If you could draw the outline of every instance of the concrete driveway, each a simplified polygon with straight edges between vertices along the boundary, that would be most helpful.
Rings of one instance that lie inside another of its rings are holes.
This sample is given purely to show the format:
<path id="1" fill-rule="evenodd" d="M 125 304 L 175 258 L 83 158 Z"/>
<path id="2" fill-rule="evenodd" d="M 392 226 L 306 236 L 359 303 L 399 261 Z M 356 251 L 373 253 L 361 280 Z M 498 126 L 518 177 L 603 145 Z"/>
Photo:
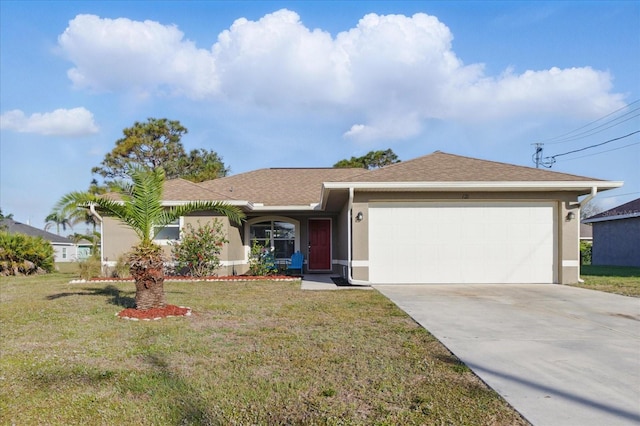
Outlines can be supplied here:
<path id="1" fill-rule="evenodd" d="M 491 387 L 499 393 L 533 425 L 598 425 L 627 425 L 640 424 L 640 299 L 559 285 L 466 285 L 383 285 L 374 287 L 400 307 L 437 338 Z"/>

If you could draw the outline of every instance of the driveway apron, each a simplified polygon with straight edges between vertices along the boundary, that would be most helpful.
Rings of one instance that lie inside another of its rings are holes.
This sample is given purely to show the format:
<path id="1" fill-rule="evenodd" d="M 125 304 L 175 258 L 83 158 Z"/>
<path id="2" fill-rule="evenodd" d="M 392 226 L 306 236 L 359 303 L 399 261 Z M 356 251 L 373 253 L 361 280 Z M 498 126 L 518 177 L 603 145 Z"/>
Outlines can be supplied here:
<path id="1" fill-rule="evenodd" d="M 595 425 L 640 425 L 640 299 L 560 285 L 530 284 L 461 285 L 377 285 L 373 287 L 392 301 L 432 334 L 534 425 Z"/>

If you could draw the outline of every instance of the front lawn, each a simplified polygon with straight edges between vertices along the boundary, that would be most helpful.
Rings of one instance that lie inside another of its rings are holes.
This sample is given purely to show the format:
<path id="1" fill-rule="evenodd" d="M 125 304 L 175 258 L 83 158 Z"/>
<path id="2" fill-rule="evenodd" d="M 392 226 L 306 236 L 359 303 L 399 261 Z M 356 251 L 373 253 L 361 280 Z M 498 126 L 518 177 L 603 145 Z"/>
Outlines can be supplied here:
<path id="1" fill-rule="evenodd" d="M 376 291 L 300 291 L 300 282 L 166 283 L 168 303 L 192 307 L 193 316 L 146 322 L 119 320 L 114 314 L 133 303 L 134 287 L 132 283 L 69 284 L 70 274 L 58 273 L 36 278 L 2 278 L 0 284 L 0 424 L 36 425 L 43 424 L 130 424 L 135 425 L 230 424 L 390 424 L 520 425 L 527 424 L 502 398 L 484 384 L 432 336 Z"/>
<path id="2" fill-rule="evenodd" d="M 583 265 L 581 268 L 581 277 L 585 283 L 574 284 L 574 286 L 635 297 L 640 297 L 640 268 L 608 266 L 603 266 Z"/>

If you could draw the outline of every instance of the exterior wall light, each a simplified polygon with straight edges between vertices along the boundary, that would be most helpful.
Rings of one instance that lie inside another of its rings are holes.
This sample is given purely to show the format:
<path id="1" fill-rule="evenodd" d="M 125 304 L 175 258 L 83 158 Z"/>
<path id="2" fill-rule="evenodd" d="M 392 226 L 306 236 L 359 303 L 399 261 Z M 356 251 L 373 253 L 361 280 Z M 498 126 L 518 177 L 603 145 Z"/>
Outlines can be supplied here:
<path id="1" fill-rule="evenodd" d="M 575 217 L 575 213 L 571 211 L 571 212 L 568 213 L 566 217 L 566 221 L 570 221 L 574 219 Z"/>
<path id="2" fill-rule="evenodd" d="M 355 218 L 357 222 L 361 222 L 362 221 L 364 216 L 362 212 L 358 212 Z"/>

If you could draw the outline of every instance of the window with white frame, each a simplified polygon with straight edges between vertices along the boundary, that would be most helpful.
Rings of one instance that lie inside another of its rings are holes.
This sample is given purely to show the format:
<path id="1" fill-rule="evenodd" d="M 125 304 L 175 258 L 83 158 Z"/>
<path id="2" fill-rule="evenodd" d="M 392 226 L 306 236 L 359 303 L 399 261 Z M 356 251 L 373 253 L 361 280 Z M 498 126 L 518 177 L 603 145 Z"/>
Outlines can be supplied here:
<path id="1" fill-rule="evenodd" d="M 154 238 L 153 236 L 154 241 L 161 242 L 179 241 L 180 235 L 181 222 L 180 218 L 179 218 L 163 227 L 158 226 L 154 226 L 153 231 Z"/>
<path id="2" fill-rule="evenodd" d="M 260 222 L 250 225 L 250 245 L 252 246 L 254 241 L 265 247 L 269 247 L 274 249 L 274 257 L 277 259 L 289 259 L 295 251 L 295 224 L 283 221 L 278 221 L 274 220 Z"/>

